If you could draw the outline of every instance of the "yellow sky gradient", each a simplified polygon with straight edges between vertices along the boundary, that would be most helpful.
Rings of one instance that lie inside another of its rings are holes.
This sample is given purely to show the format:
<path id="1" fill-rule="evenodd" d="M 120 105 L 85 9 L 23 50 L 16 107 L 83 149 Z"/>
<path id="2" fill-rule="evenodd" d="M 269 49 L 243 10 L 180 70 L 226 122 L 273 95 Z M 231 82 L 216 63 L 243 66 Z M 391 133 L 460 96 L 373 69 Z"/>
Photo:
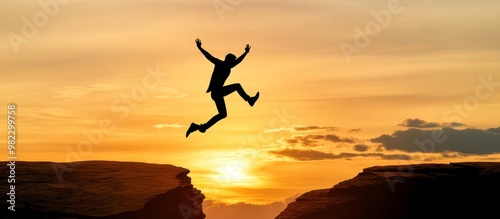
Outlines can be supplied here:
<path id="1" fill-rule="evenodd" d="M 103 0 L 46 1 L 52 4 L 47 7 L 34 0 L 24 1 L 1 1 L 0 6 L 0 37 L 1 108 L 13 103 L 17 104 L 18 154 L 20 160 L 76 161 L 83 160 L 122 160 L 172 164 L 190 169 L 194 185 L 206 194 L 207 198 L 232 203 L 240 201 L 259 204 L 282 200 L 297 193 L 328 187 L 354 176 L 366 166 L 431 162 L 451 162 L 498 159 L 498 154 L 480 154 L 447 158 L 438 153 L 412 153 L 382 150 L 371 139 L 407 128 L 397 125 L 409 118 L 419 118 L 428 122 L 447 123 L 451 117 L 447 112 L 475 96 L 482 77 L 500 83 L 500 28 L 499 4 L 497 0 L 461 1 L 399 0 L 354 1 L 350 0 L 274 1 L 235 1 L 234 5 L 221 1 L 231 9 L 221 14 L 214 8 L 213 1 L 154 0 L 150 1 L 129 0 L 125 1 Z M 234 69 L 226 84 L 239 82 L 251 96 L 259 90 L 261 97 L 252 109 L 235 93 L 225 98 L 229 115 L 204 134 L 194 133 L 187 139 L 183 136 L 190 122 L 203 123 L 217 112 L 210 95 L 205 93 L 213 67 L 197 49 L 194 40 L 200 37 L 206 50 L 221 60 L 229 52 L 240 55 L 247 43 L 253 47 L 245 60 Z M 287 140 L 309 134 L 332 134 L 357 140 L 353 143 L 324 142 L 312 149 L 335 154 L 355 152 L 352 147 L 357 144 L 368 145 L 368 152 L 390 154 L 411 154 L 412 160 L 392 160 L 375 157 L 362 157 L 300 161 L 268 152 L 292 147 Z M 480 93 L 488 95 L 464 116 L 454 113 L 454 121 L 466 124 L 463 128 L 486 129 L 500 127 L 500 86 L 493 86 L 491 90 L 483 89 Z M 371 41 L 365 46 L 356 46 L 357 28 L 363 31 L 367 25 L 377 21 L 372 14 L 389 11 L 392 6 L 400 12 L 391 14 L 386 26 L 373 33 L 361 35 Z M 360 52 L 347 58 L 341 48 L 342 42 L 354 46 Z M 301 133 L 293 128 L 306 126 L 337 127 L 333 130 L 320 129 Z M 36 28 L 26 32 L 26 20 Z M 0 135 L 6 139 L 6 128 Z M 3 128 L 7 121 L 0 121 Z"/>

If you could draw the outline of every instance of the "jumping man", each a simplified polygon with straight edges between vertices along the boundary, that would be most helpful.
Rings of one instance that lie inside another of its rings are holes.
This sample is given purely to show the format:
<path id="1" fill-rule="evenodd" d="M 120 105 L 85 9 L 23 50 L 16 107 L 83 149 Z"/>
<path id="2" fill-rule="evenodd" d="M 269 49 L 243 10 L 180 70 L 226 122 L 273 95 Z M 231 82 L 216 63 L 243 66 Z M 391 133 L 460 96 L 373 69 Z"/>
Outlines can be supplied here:
<path id="1" fill-rule="evenodd" d="M 201 47 L 202 44 L 200 39 L 196 39 L 196 45 L 201 52 L 208 60 L 214 64 L 214 69 L 211 78 L 209 86 L 206 92 L 211 93 L 211 97 L 215 103 L 218 111 L 218 114 L 214 116 L 205 124 L 201 124 L 191 123 L 191 124 L 186 133 L 186 138 L 193 132 L 198 130 L 203 133 L 220 120 L 226 118 L 227 114 L 224 97 L 236 91 L 244 100 L 248 102 L 250 106 L 253 106 L 259 97 L 259 93 L 258 91 L 254 97 L 250 97 L 243 89 L 242 86 L 238 83 L 227 85 L 223 85 L 230 74 L 232 68 L 239 64 L 249 52 L 251 47 L 247 44 L 245 48 L 245 52 L 238 58 L 233 54 L 230 53 L 226 55 L 225 60 L 223 61 L 214 57 Z"/>

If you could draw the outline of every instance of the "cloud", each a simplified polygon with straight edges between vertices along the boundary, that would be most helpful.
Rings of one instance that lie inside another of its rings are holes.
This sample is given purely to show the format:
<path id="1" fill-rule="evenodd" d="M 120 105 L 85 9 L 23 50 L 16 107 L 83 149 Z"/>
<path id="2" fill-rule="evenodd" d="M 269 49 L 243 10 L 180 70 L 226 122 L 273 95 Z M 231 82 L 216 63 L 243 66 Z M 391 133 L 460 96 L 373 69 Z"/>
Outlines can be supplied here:
<path id="1" fill-rule="evenodd" d="M 380 143 L 382 147 L 388 150 L 400 150 L 408 152 L 457 152 L 467 154 L 472 154 L 483 155 L 487 154 L 500 153 L 500 136 L 499 129 L 497 128 L 485 130 L 470 128 L 462 130 L 457 130 L 449 127 L 445 127 L 438 130 L 425 130 L 412 128 L 404 131 L 397 131 L 390 135 L 385 134 L 370 140 L 373 142 Z"/>
<path id="2" fill-rule="evenodd" d="M 308 133 L 296 134 L 281 139 L 283 144 L 287 148 L 275 148 L 268 151 L 269 154 L 301 161 L 367 158 L 367 157 L 376 158 L 387 160 L 412 160 L 416 159 L 431 160 L 446 158 L 456 158 L 474 155 L 483 155 L 500 153 L 500 127 L 487 129 L 467 128 L 457 129 L 453 127 L 459 127 L 466 126 L 462 123 L 441 123 L 429 122 L 416 118 L 418 119 L 407 119 L 401 125 L 409 127 L 409 129 L 396 131 L 391 134 L 386 134 L 370 139 L 359 139 L 348 136 L 340 136 L 336 134 L 320 133 Z M 300 126 L 299 130 L 318 130 L 322 126 Z M 287 129 L 295 130 L 297 127 L 287 127 Z M 373 151 L 371 150 L 372 146 L 378 147 Z M 337 150 L 340 145 L 343 151 Z M 424 157 L 419 153 L 427 153 Z M 371 143 L 379 143 L 376 145 L 371 145 Z"/>
<path id="3" fill-rule="evenodd" d="M 463 127 L 467 125 L 463 123 L 454 122 L 450 122 L 452 123 L 442 123 L 442 125 L 440 126 L 445 127 Z"/>
<path id="4" fill-rule="evenodd" d="M 500 127 L 496 128 L 491 128 L 486 131 L 497 133 L 499 133 L 500 135 Z"/>
<path id="5" fill-rule="evenodd" d="M 163 87 L 152 90 L 151 92 L 154 93 L 154 98 L 161 99 L 173 98 L 173 99 L 186 97 L 188 95 L 172 87 L 167 86 L 163 86 Z"/>
<path id="6" fill-rule="evenodd" d="M 295 131 L 315 131 L 319 130 L 334 131 L 338 130 L 338 128 L 337 127 L 323 126 L 297 126 L 296 128 L 295 126 Z"/>
<path id="7" fill-rule="evenodd" d="M 376 157 L 381 158 L 387 160 L 409 160 L 413 159 L 408 155 L 402 154 L 395 154 L 373 153 L 342 153 L 336 154 L 319 151 L 310 149 L 306 150 L 290 149 L 282 149 L 284 150 L 272 151 L 268 153 L 280 156 L 287 157 L 297 160 L 303 161 L 318 160 L 322 160 L 333 159 L 331 160 L 340 159 L 349 159 L 357 157 Z"/>
<path id="8" fill-rule="evenodd" d="M 77 98 L 82 97 L 94 91 L 107 91 L 111 90 L 116 89 L 116 87 L 112 85 L 106 84 L 101 84 L 98 83 L 87 86 L 67 86 L 62 89 L 63 90 L 55 91 L 56 94 L 52 97 L 61 98 Z"/>
<path id="9" fill-rule="evenodd" d="M 290 138 L 284 140 L 288 143 L 294 145 L 301 144 L 299 145 L 309 147 L 321 145 L 319 141 L 328 141 L 336 143 L 342 142 L 345 143 L 355 143 L 357 139 L 351 138 L 344 138 L 333 134 L 317 135 L 313 134 L 310 134 L 306 135 L 295 135 Z"/>
<path id="10" fill-rule="evenodd" d="M 298 160 L 306 161 L 307 160 L 316 160 L 333 159 L 333 154 L 314 150 L 309 150 L 288 149 L 285 149 L 276 151 L 271 151 L 268 153 L 281 156 L 288 157 Z"/>
<path id="11" fill-rule="evenodd" d="M 363 152 L 367 151 L 369 147 L 367 145 L 359 144 L 354 146 L 354 150 L 359 152 Z"/>
<path id="12" fill-rule="evenodd" d="M 318 140 L 313 138 L 309 138 L 306 136 L 294 136 L 294 137 L 287 139 L 285 139 L 285 143 L 286 142 L 292 145 L 300 144 L 300 145 L 309 147 L 313 146 L 317 146 L 319 145 L 319 141 Z"/>
<path id="13" fill-rule="evenodd" d="M 283 131 L 288 132 L 293 132 L 295 131 L 295 127 L 293 126 L 287 125 L 289 126 L 284 126 L 277 128 L 267 129 L 263 131 L 266 133 L 275 133 Z"/>
<path id="14" fill-rule="evenodd" d="M 340 142 L 351 143 L 355 143 L 356 141 L 356 139 L 352 138 L 342 138 L 336 135 L 332 134 L 327 134 L 329 135 L 323 135 L 323 138 L 326 140 L 333 142 Z"/>
<path id="15" fill-rule="evenodd" d="M 407 127 L 426 128 L 431 128 L 440 127 L 440 124 L 438 123 L 430 123 L 423 120 L 416 118 L 418 119 L 407 119 L 400 124 L 397 125 Z"/>
<path id="16" fill-rule="evenodd" d="M 357 133 L 361 131 L 361 129 L 359 128 L 354 128 L 356 129 L 352 129 L 348 130 L 348 132 L 355 133 Z"/>
<path id="17" fill-rule="evenodd" d="M 268 129 L 264 131 L 267 133 L 273 133 L 282 131 L 286 131 L 291 133 L 300 132 L 305 132 L 324 131 L 335 131 L 339 129 L 337 127 L 329 126 L 312 126 L 292 125 L 287 125 L 289 126 L 278 127 L 280 128 Z"/>
<path id="18" fill-rule="evenodd" d="M 185 127 L 185 125 L 175 124 L 156 124 L 152 126 L 155 128 L 161 129 L 166 128 L 181 128 Z"/>
<path id="19" fill-rule="evenodd" d="M 424 120 L 416 118 L 414 119 L 409 118 L 402 122 L 403 123 L 397 124 L 400 126 L 414 128 L 430 128 L 449 127 L 458 127 L 465 126 L 465 124 L 456 122 L 448 123 L 440 123 L 442 124 L 435 122 L 428 122 Z"/>

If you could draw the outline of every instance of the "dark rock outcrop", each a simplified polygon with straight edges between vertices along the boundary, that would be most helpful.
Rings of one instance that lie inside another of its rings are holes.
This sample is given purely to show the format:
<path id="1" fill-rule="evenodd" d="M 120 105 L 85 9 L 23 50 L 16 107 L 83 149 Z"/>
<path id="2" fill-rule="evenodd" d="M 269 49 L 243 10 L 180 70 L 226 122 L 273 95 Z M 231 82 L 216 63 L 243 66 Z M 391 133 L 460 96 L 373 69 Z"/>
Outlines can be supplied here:
<path id="1" fill-rule="evenodd" d="M 286 209 L 278 215 L 275 219 L 389 219 L 456 218 L 490 218 L 494 215 L 498 215 L 498 211 L 500 192 L 500 163 L 490 162 L 470 162 L 466 163 L 434 164 L 423 164 L 392 166 L 378 166 L 367 168 L 352 179 L 344 181 L 329 189 L 314 190 L 304 194 L 288 205 Z"/>
<path id="2" fill-rule="evenodd" d="M 0 187 L 4 198 L 0 205 L 2 209 L 2 218 L 22 218 L 39 219 L 43 218 L 108 219 L 205 219 L 202 207 L 204 195 L 191 184 L 191 178 L 187 176 L 190 170 L 170 165 L 133 162 L 98 161 L 84 161 L 71 163 L 35 162 L 15 162 L 15 184 L 10 184 L 7 180 L 11 170 L 7 162 L 0 162 L 0 174 L 6 177 L 0 181 Z M 10 185 L 15 185 L 15 212 L 8 210 L 10 205 L 8 196 Z"/>

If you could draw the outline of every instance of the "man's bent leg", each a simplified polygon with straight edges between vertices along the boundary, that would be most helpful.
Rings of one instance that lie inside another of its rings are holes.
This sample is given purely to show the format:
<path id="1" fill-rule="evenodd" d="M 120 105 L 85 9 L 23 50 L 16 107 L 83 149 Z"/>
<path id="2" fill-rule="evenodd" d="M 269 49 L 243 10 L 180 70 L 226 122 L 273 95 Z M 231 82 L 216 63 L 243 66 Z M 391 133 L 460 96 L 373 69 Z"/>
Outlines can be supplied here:
<path id="1" fill-rule="evenodd" d="M 248 102 L 250 106 L 253 106 L 258 99 L 259 97 L 259 93 L 258 91 L 254 97 L 251 97 L 247 94 L 239 83 L 235 83 L 237 84 L 233 84 L 225 86 L 222 88 L 222 92 L 224 96 L 225 96 L 235 91 L 237 91 L 240 96 L 246 101 Z"/>
<path id="2" fill-rule="evenodd" d="M 227 96 L 228 95 L 235 91 L 237 91 L 240 96 L 246 101 L 248 101 L 250 98 L 251 97 L 247 94 L 239 83 L 234 83 L 236 84 L 232 84 L 222 87 L 222 92 L 223 96 Z"/>

